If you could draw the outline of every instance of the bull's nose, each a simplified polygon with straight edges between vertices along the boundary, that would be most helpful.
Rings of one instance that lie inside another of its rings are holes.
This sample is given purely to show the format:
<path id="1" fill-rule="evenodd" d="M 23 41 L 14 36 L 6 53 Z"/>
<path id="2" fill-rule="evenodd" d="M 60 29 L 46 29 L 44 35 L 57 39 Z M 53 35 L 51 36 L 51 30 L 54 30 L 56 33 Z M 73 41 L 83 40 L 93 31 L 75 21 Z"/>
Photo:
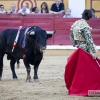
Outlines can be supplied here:
<path id="1" fill-rule="evenodd" d="M 41 46 L 40 51 L 41 52 L 43 53 L 44 51 L 45 53 L 46 47 Z"/>
<path id="2" fill-rule="evenodd" d="M 41 49 L 44 50 L 46 49 L 46 46 L 40 46 Z"/>
<path id="3" fill-rule="evenodd" d="M 41 47 L 43 51 L 44 49 L 45 51 L 46 47 L 42 47 Z"/>

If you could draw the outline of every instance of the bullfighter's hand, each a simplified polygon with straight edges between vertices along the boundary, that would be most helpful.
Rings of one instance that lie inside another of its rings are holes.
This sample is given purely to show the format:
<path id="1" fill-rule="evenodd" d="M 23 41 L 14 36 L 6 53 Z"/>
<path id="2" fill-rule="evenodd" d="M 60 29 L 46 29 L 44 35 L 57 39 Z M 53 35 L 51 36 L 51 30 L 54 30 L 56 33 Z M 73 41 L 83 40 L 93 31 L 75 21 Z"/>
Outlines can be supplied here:
<path id="1" fill-rule="evenodd" d="M 98 57 L 97 53 L 93 53 L 92 55 L 93 59 L 96 59 Z"/>

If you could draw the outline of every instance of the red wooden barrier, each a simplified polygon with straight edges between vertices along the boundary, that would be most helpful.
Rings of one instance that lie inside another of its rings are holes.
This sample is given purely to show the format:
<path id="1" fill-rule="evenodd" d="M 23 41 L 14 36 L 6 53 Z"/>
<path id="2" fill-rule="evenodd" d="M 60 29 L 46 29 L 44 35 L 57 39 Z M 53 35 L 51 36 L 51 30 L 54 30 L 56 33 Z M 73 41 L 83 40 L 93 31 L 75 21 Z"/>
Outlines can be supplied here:
<path id="1" fill-rule="evenodd" d="M 17 14 L 5 15 L 7 14 L 0 14 L 0 32 L 5 29 L 10 28 L 18 28 L 21 24 L 23 27 L 32 26 L 38 26 L 48 31 L 52 31 L 53 29 L 57 29 L 56 34 L 54 34 L 52 38 L 47 41 L 47 44 L 60 45 L 71 45 L 71 42 L 69 37 L 70 29 L 71 25 L 77 20 L 79 19 L 77 18 L 68 18 L 66 19 L 62 18 L 62 15 L 46 14 L 29 14 L 24 16 Z M 96 45 L 100 45 L 100 39 L 99 41 L 100 35 L 100 18 L 96 18 L 98 19 L 92 19 L 88 22 L 91 27 L 93 28 L 92 30 L 92 34 L 94 41 Z"/>

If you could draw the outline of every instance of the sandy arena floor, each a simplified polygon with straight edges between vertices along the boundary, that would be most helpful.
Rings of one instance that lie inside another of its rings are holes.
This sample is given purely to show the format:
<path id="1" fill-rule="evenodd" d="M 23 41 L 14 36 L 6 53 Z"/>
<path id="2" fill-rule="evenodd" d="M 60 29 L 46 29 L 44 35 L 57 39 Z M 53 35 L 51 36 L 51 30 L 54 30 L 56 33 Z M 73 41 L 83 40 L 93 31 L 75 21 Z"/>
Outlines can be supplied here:
<path id="1" fill-rule="evenodd" d="M 32 78 L 32 82 L 25 82 L 26 76 L 26 70 L 21 59 L 21 62 L 20 67 L 18 70 L 16 67 L 16 72 L 19 79 L 16 81 L 12 79 L 12 74 L 10 68 L 9 61 L 6 60 L 6 55 L 4 58 L 4 69 L 3 74 L 2 81 L 0 81 L 0 100 L 100 100 L 100 97 L 85 97 L 71 96 L 67 95 L 67 90 L 65 86 L 64 80 L 64 76 L 63 78 L 66 62 L 67 56 L 44 56 L 44 60 L 42 60 L 41 64 L 40 64 L 38 73 L 40 81 L 38 82 L 34 82 L 34 81 Z M 31 77 L 33 78 L 33 66 L 31 66 Z"/>

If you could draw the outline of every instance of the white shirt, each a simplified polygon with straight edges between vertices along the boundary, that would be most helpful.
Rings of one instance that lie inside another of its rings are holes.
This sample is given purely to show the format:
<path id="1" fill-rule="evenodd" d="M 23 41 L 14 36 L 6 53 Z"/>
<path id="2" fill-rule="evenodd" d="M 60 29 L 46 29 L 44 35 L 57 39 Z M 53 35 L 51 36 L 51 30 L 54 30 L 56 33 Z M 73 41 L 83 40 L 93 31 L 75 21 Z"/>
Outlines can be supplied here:
<path id="1" fill-rule="evenodd" d="M 64 15 L 63 18 L 73 18 L 73 16 L 71 14 L 70 17 L 66 15 Z"/>
<path id="2" fill-rule="evenodd" d="M 8 10 L 7 13 L 17 13 L 17 10 L 13 11 L 12 10 Z"/>
<path id="3" fill-rule="evenodd" d="M 23 12 L 23 9 L 21 9 L 17 12 L 19 13 L 24 13 L 29 14 L 30 13 L 30 9 L 26 8 L 27 9 Z"/>
<path id="4" fill-rule="evenodd" d="M 4 10 L 2 11 L 0 11 L 0 13 L 6 13 L 6 11 Z"/>

